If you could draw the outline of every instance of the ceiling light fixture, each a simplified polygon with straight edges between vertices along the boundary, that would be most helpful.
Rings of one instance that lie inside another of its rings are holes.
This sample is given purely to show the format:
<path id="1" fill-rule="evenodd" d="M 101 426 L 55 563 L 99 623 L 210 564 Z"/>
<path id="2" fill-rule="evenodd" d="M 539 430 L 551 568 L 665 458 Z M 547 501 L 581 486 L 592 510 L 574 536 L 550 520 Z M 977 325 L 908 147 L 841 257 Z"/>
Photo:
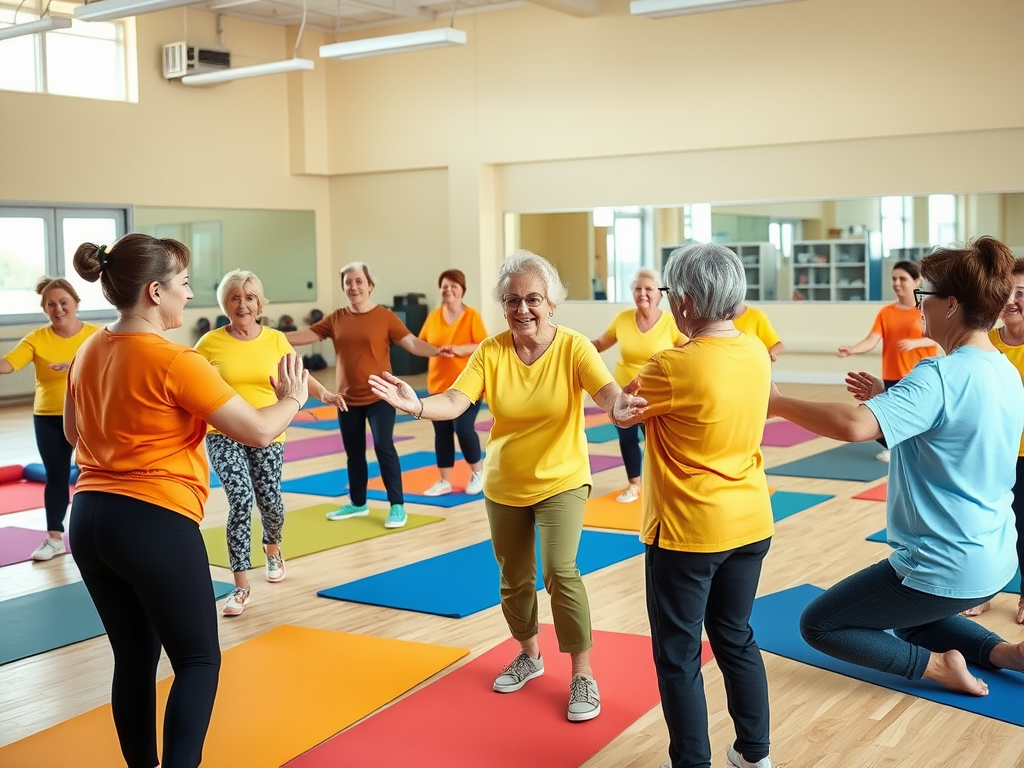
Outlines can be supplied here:
<path id="1" fill-rule="evenodd" d="M 0 28 L 0 40 L 26 35 L 43 33 L 60 29 L 71 28 L 72 20 L 66 17 L 48 16 L 38 20 Z"/>
<path id="2" fill-rule="evenodd" d="M 319 48 L 321 58 L 347 60 L 379 55 L 416 51 L 456 45 L 465 45 L 467 41 L 467 32 L 448 27 L 372 38 L 361 39 L 324 45 Z"/>
<path id="3" fill-rule="evenodd" d="M 635 16 L 644 16 L 655 19 L 680 15 L 701 13 L 760 5 L 799 1 L 800 0 L 632 0 L 630 4 L 630 13 Z"/>
<path id="4" fill-rule="evenodd" d="M 314 62 L 308 59 L 294 58 L 286 60 L 272 62 L 237 68 L 231 68 L 218 71 L 192 75 L 187 75 L 181 78 L 181 82 L 187 85 L 200 86 L 211 85 L 240 79 L 308 70 L 314 69 Z"/>
<path id="5" fill-rule="evenodd" d="M 97 0 L 77 7 L 74 13 L 77 19 L 85 21 L 109 21 L 192 4 L 197 0 Z"/>

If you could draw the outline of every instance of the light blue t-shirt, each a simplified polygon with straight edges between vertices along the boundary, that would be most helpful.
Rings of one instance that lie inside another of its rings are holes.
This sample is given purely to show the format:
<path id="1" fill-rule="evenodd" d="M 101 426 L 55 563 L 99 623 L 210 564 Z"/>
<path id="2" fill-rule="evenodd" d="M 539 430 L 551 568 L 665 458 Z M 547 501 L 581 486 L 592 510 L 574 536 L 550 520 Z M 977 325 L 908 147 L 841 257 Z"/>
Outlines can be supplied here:
<path id="1" fill-rule="evenodd" d="M 964 345 L 945 357 L 922 360 L 899 383 L 866 403 L 877 419 L 891 452 L 887 508 L 888 540 L 894 551 L 888 559 L 906 586 L 929 594 L 958 598 L 984 598 L 1001 590 L 1016 573 L 1016 534 L 1012 506 L 1017 456 L 1024 424 L 1024 386 L 1019 373 L 1003 354 Z"/>

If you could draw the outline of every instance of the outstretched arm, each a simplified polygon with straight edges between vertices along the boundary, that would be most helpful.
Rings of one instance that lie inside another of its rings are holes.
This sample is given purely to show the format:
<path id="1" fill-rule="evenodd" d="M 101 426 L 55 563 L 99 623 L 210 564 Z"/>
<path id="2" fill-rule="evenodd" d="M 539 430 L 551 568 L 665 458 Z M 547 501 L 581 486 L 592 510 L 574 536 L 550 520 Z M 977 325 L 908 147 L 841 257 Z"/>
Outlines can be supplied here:
<path id="1" fill-rule="evenodd" d="M 853 354 L 860 354 L 874 349 L 882 338 L 881 334 L 875 333 L 871 333 L 859 342 L 853 345 L 845 345 L 838 348 L 837 357 L 844 358 Z"/>
<path id="2" fill-rule="evenodd" d="M 616 339 L 610 336 L 607 331 L 598 336 L 598 338 L 591 340 L 598 352 L 602 352 L 610 348 L 616 343 Z"/>
<path id="3" fill-rule="evenodd" d="M 399 346 L 412 354 L 422 357 L 433 357 L 438 356 L 440 350 L 435 346 L 420 339 L 413 334 L 411 332 L 397 342 Z"/>
<path id="4" fill-rule="evenodd" d="M 374 394 L 397 409 L 423 419 L 444 421 L 455 419 L 469 408 L 472 402 L 466 395 L 456 389 L 450 389 L 445 392 L 422 399 L 417 396 L 413 388 L 408 383 L 385 371 L 381 376 L 371 375 L 368 381 Z"/>
<path id="5" fill-rule="evenodd" d="M 308 328 L 301 330 L 288 332 L 284 334 L 288 341 L 293 347 L 297 346 L 301 346 L 318 342 L 323 339 L 310 329 Z"/>
<path id="6" fill-rule="evenodd" d="M 773 383 L 769 404 L 768 417 L 780 416 L 819 435 L 847 442 L 863 442 L 882 437 L 882 431 L 874 414 L 868 407 L 837 403 L 811 402 L 783 396 Z"/>

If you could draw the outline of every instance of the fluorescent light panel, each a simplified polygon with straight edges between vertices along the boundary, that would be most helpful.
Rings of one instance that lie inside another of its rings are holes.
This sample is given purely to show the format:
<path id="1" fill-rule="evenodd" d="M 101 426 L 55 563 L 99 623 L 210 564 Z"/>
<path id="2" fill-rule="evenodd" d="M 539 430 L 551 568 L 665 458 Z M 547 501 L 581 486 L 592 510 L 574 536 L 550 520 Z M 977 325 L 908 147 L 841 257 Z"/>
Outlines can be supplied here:
<path id="1" fill-rule="evenodd" d="M 75 12 L 75 17 L 84 21 L 108 21 L 193 4 L 197 0 L 98 0 L 76 7 Z"/>
<path id="2" fill-rule="evenodd" d="M 702 13 L 760 5 L 794 2 L 800 0 L 633 0 L 630 4 L 630 13 L 635 16 L 645 16 L 656 19 L 679 15 Z"/>
<path id="3" fill-rule="evenodd" d="M 371 56 L 416 51 L 455 45 L 464 45 L 467 41 L 467 32 L 449 27 L 400 34 L 355 40 L 320 46 L 320 57 L 345 60 L 362 58 Z"/>
<path id="4" fill-rule="evenodd" d="M 182 78 L 183 84 L 196 86 L 211 85 L 241 79 L 314 69 L 314 61 L 306 59 L 294 58 L 287 60 L 272 62 L 244 67 L 224 69 L 224 70 L 193 75 L 187 75 Z"/>
<path id="5" fill-rule="evenodd" d="M 59 29 L 71 28 L 72 22 L 71 18 L 48 16 L 38 20 L 0 28 L 0 40 L 33 34 L 43 33 Z"/>

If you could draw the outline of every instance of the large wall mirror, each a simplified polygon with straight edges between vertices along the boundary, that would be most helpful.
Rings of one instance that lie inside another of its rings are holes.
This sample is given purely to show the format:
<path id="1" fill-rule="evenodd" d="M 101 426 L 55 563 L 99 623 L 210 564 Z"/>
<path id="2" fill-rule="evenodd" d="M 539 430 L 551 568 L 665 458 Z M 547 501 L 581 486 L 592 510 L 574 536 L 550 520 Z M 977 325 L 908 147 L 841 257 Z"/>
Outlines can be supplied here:
<path id="1" fill-rule="evenodd" d="M 1024 192 L 960 195 L 890 196 L 796 202 L 733 204 L 698 203 L 669 206 L 637 206 L 565 211 L 512 212 L 506 214 L 506 249 L 525 248 L 550 258 L 567 284 L 571 300 L 631 302 L 631 280 L 637 269 L 648 265 L 660 270 L 672 249 L 687 241 L 724 243 L 738 253 L 747 272 L 747 301 L 892 301 L 891 266 L 898 260 L 918 260 L 934 247 L 985 234 L 996 236 L 1024 257 Z"/>
<path id="2" fill-rule="evenodd" d="M 234 269 L 245 269 L 254 272 L 262 281 L 269 301 L 277 303 L 311 301 L 316 300 L 316 278 L 317 268 L 314 211 L 301 211 L 136 207 L 134 211 L 134 230 L 158 237 L 178 239 L 191 249 L 190 282 L 194 295 L 191 307 L 217 307 L 216 287 L 225 273 Z"/>

